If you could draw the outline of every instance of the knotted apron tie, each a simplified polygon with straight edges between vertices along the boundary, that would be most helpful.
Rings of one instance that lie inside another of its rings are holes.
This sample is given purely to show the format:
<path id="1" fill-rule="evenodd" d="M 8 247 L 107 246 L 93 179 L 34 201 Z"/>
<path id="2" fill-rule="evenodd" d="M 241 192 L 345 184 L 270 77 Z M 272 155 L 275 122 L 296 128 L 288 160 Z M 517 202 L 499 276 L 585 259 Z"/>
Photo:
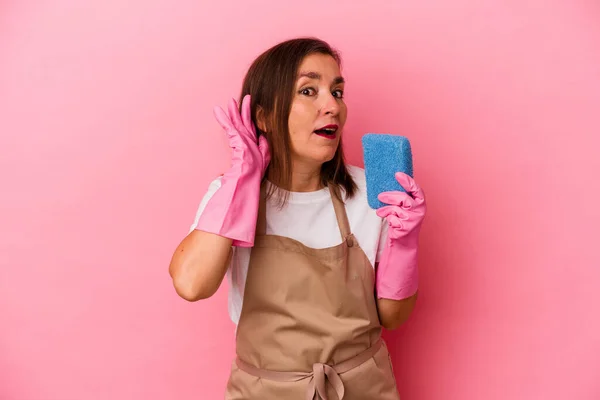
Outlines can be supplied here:
<path id="1" fill-rule="evenodd" d="M 332 366 L 321 363 L 314 363 L 312 372 L 295 372 L 273 371 L 258 368 L 245 362 L 238 358 L 236 360 L 238 367 L 243 371 L 256 377 L 271 380 L 282 382 L 292 382 L 309 379 L 306 395 L 306 400 L 330 400 L 327 395 L 327 383 L 332 386 L 337 394 L 339 400 L 343 400 L 344 394 L 344 386 L 342 380 L 339 375 L 351 370 L 359 366 L 375 355 L 382 345 L 381 338 L 374 345 L 362 352 L 352 358 Z"/>

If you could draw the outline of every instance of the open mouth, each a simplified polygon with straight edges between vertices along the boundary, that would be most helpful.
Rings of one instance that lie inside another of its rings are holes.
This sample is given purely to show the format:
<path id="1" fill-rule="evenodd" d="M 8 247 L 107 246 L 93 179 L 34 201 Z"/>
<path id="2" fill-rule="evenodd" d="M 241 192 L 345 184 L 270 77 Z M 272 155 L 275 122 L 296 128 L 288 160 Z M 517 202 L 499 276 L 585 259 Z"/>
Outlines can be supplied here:
<path id="1" fill-rule="evenodd" d="M 335 139 L 338 128 L 338 126 L 333 124 L 331 125 L 327 125 L 314 131 L 314 133 L 325 138 L 330 139 Z"/>

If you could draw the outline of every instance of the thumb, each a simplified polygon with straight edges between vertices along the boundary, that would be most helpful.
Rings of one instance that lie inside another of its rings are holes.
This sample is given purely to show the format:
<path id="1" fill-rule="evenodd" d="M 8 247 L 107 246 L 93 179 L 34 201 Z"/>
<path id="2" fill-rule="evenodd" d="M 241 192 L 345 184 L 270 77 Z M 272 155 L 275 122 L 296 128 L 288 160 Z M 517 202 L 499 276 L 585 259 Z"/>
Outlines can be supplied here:
<path id="1" fill-rule="evenodd" d="M 269 148 L 268 141 L 264 135 L 260 135 L 258 141 L 258 146 L 264 162 L 264 166 L 266 169 L 266 167 L 269 163 L 271 158 Z"/>
<path id="2" fill-rule="evenodd" d="M 264 135 L 260 135 L 258 141 L 258 146 L 261 153 L 263 157 L 263 159 L 269 157 L 270 157 L 268 141 Z"/>
<path id="3" fill-rule="evenodd" d="M 419 203 L 424 202 L 424 194 L 422 189 L 418 186 L 413 178 L 407 174 L 402 172 L 396 172 L 395 177 L 398 182 L 406 191 L 413 198 Z"/>

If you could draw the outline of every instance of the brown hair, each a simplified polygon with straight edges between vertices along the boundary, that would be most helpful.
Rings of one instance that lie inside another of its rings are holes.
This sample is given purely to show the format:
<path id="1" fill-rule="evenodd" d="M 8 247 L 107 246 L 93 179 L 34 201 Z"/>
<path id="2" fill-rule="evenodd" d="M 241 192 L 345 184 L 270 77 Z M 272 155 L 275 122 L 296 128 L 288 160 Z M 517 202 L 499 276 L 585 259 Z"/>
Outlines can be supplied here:
<path id="1" fill-rule="evenodd" d="M 267 194 L 268 198 L 278 193 L 279 204 L 282 208 L 287 200 L 287 194 L 280 188 L 289 186 L 292 176 L 291 148 L 288 123 L 292 101 L 295 93 L 295 86 L 299 67 L 306 56 L 316 53 L 330 55 L 341 67 L 341 59 L 339 53 L 324 41 L 311 37 L 288 40 L 278 44 L 261 54 L 251 65 L 244 79 L 240 100 L 249 93 L 251 97 L 251 113 L 258 135 L 266 135 L 271 153 L 271 160 L 265 176 L 269 176 L 273 184 Z M 321 183 L 330 188 L 336 196 L 339 188 L 344 190 L 346 199 L 355 195 L 357 187 L 346 166 L 342 146 L 342 137 L 332 160 L 324 163 L 321 168 Z M 265 122 L 266 132 L 261 130 L 256 123 L 258 109 Z"/>

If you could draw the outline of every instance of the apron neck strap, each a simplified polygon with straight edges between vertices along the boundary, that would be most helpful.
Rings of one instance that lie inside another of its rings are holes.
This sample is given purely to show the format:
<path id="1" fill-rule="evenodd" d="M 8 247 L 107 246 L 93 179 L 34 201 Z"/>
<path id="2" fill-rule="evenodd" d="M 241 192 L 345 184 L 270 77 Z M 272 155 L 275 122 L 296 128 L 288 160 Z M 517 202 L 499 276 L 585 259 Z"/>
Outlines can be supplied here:
<path id="1" fill-rule="evenodd" d="M 351 234 L 350 226 L 346 211 L 345 205 L 342 198 L 339 188 L 336 184 L 331 184 L 329 187 L 334 208 L 339 228 L 343 241 Z"/>
<path id="2" fill-rule="evenodd" d="M 339 188 L 336 184 L 329 185 L 330 193 L 339 229 L 343 240 L 345 240 L 351 233 L 349 222 L 344 203 L 341 196 Z M 266 234 L 266 185 L 262 184 L 261 188 L 258 215 L 257 221 L 256 234 L 258 236 L 262 236 Z"/>
<path id="3" fill-rule="evenodd" d="M 259 204 L 256 231 L 256 236 L 262 236 L 266 235 L 266 184 L 261 184 Z"/>

